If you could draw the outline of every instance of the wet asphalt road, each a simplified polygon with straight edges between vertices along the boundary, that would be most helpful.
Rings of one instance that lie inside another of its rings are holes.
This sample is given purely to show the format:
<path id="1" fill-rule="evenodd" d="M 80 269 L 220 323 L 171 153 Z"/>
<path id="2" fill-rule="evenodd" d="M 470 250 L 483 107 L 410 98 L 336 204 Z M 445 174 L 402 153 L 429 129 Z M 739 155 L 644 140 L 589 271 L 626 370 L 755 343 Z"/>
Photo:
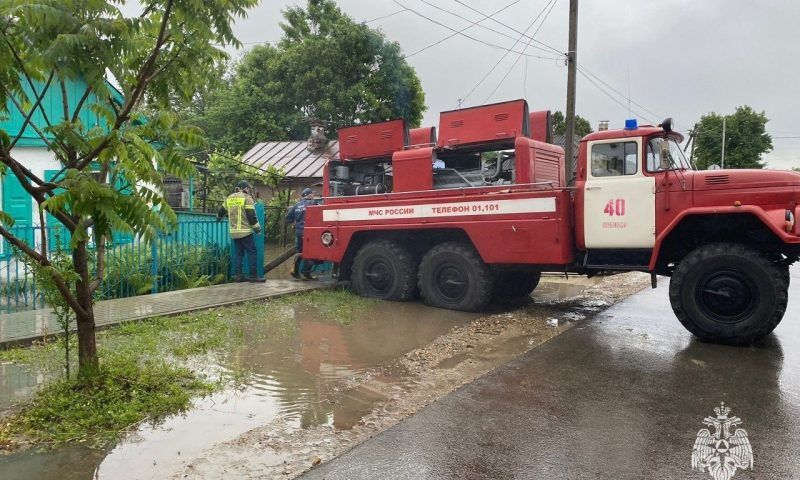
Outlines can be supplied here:
<path id="1" fill-rule="evenodd" d="M 713 476 L 690 469 L 692 448 L 703 419 L 723 400 L 743 422 L 740 426 L 748 432 L 754 455 L 754 470 L 737 470 L 735 479 L 800 479 L 800 268 L 792 271 L 789 308 L 780 327 L 761 345 L 743 348 L 705 344 L 694 340 L 673 315 L 667 299 L 668 281 L 663 280 L 658 289 L 644 291 L 453 393 L 342 456 L 309 472 L 303 479 L 553 479 L 709 479 Z"/>

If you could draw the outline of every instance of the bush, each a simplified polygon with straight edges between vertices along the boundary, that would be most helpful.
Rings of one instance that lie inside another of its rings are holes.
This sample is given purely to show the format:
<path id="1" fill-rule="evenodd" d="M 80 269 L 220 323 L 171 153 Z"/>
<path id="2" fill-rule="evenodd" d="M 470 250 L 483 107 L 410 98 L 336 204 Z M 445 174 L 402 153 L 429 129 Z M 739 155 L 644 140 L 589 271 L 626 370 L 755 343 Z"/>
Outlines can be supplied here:
<path id="1" fill-rule="evenodd" d="M 99 299 L 120 298 L 151 293 L 153 288 L 154 281 L 159 292 L 206 286 L 221 283 L 226 279 L 230 261 L 230 254 L 227 246 L 213 245 L 192 245 L 162 241 L 158 246 L 158 255 L 155 276 L 153 272 L 153 263 L 152 252 L 149 246 L 132 244 L 116 247 L 107 251 L 106 268 L 103 285 L 98 294 Z"/>

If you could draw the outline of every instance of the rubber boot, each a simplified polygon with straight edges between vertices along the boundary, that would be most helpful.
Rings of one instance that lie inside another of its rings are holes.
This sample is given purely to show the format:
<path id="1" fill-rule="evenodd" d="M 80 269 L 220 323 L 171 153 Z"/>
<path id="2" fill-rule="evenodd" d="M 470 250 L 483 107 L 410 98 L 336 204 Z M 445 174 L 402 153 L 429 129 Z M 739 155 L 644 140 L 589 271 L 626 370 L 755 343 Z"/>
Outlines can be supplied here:
<path id="1" fill-rule="evenodd" d="M 301 259 L 298 255 L 294 261 L 293 267 L 290 273 L 292 277 L 299 280 L 301 279 L 300 270 L 300 265 Z"/>
<path id="2" fill-rule="evenodd" d="M 312 272 L 313 265 L 312 261 L 307 261 L 301 260 L 300 265 L 300 270 L 303 280 L 316 280 L 316 278 L 311 275 L 311 270 Z"/>

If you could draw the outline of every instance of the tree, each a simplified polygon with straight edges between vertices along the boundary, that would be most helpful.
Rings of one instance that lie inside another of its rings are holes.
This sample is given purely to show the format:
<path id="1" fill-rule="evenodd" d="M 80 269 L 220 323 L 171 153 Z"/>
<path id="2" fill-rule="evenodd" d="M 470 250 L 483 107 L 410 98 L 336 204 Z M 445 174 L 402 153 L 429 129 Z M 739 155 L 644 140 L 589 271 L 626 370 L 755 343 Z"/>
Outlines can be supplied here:
<path id="1" fill-rule="evenodd" d="M 766 131 L 766 124 L 769 120 L 763 111 L 759 113 L 747 105 L 738 107 L 733 114 L 724 116 L 726 140 L 725 147 L 725 168 L 763 168 L 767 164 L 762 161 L 762 156 L 772 150 L 772 138 Z M 694 163 L 698 169 L 706 169 L 713 164 L 721 165 L 722 143 L 722 130 L 723 116 L 715 113 L 710 113 L 702 117 L 695 127 L 695 140 Z"/>
<path id="2" fill-rule="evenodd" d="M 576 114 L 575 121 L 575 134 L 581 137 L 581 138 L 593 132 L 590 122 L 584 118 Z M 565 135 L 566 123 L 564 114 L 560 111 L 555 111 L 552 116 L 554 131 L 555 135 Z"/>
<path id="3" fill-rule="evenodd" d="M 124 17 L 115 0 L 0 0 L 0 107 L 5 115 L 14 108 L 26 118 L 17 135 L 0 130 L 0 161 L 9 175 L 14 175 L 39 207 L 40 243 L 31 246 L 12 232 L 13 218 L 0 212 L 0 235 L 50 276 L 54 285 L 74 313 L 78 332 L 79 373 L 84 377 L 98 373 L 93 295 L 103 279 L 105 245 L 118 232 L 138 235 L 148 242 L 160 231 L 175 227 L 176 217 L 162 196 L 163 177 L 168 174 L 185 178 L 193 168 L 181 154 L 182 149 L 205 145 L 196 128 L 182 125 L 169 108 L 170 99 L 189 97 L 205 83 L 205 72 L 213 70 L 226 56 L 218 45 L 238 45 L 230 27 L 234 18 L 243 16 L 258 0 L 143 0 L 140 17 Z M 27 126 L 31 127 L 64 168 L 52 182 L 39 178 L 20 161 L 14 148 Z M 45 225 L 45 212 L 53 216 L 69 231 L 73 280 L 53 265 Z M 47 118 L 40 102 L 50 90 L 57 92 L 63 111 L 58 118 Z M 67 84 L 85 82 L 86 87 L 78 101 L 70 103 Z M 88 107 L 99 121 L 84 125 L 79 114 Z M 122 88 L 120 97 L 105 79 L 108 71 Z M 145 98 L 149 106 L 147 118 L 141 112 Z M 43 125 L 32 122 L 34 115 L 44 117 Z"/>
<path id="4" fill-rule="evenodd" d="M 208 199 L 214 204 L 220 203 L 233 191 L 240 180 L 244 180 L 253 185 L 261 185 L 269 191 L 269 198 L 267 205 L 266 225 L 264 227 L 266 237 L 270 240 L 276 240 L 280 238 L 283 224 L 283 215 L 290 202 L 291 191 L 281 187 L 286 177 L 283 170 L 270 165 L 263 169 L 244 163 L 227 152 L 221 151 L 215 151 L 209 155 L 206 166 L 212 174 L 207 177 L 206 194 Z"/>
<path id="5" fill-rule="evenodd" d="M 381 33 L 355 21 L 340 10 L 332 0 L 309 0 L 305 8 L 291 7 L 284 11 L 283 37 L 277 46 L 256 46 L 244 55 L 225 82 L 227 86 L 210 95 L 205 101 L 206 111 L 190 120 L 203 129 L 216 147 L 242 153 L 263 140 L 297 140 L 309 138 L 308 118 L 313 116 L 325 122 L 330 136 L 338 127 L 404 117 L 411 126 L 418 126 L 425 108 L 423 91 L 415 71 L 405 60 L 398 44 L 387 40 Z"/>
<path id="6" fill-rule="evenodd" d="M 221 201 L 231 194 L 240 180 L 244 180 L 252 185 L 261 184 L 268 188 L 273 195 L 281 182 L 286 178 L 282 170 L 270 165 L 264 170 L 245 163 L 238 159 L 228 152 L 222 151 L 214 151 L 209 156 L 205 167 L 212 173 L 207 180 L 207 198 L 214 201 Z"/>

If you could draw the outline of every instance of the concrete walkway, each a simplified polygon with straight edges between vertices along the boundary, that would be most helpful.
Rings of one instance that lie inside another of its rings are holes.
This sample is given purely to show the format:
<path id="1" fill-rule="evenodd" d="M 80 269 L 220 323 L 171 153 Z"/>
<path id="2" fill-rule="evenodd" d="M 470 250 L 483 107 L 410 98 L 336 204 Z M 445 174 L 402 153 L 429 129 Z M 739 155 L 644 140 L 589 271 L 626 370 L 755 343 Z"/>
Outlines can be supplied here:
<path id="1" fill-rule="evenodd" d="M 318 288 L 332 287 L 333 282 L 302 282 L 291 280 L 271 279 L 263 283 L 234 283 L 118 299 L 100 301 L 95 304 L 96 325 L 100 327 L 151 317 L 169 315 L 262 299 Z M 50 309 L 24 311 L 0 315 L 0 347 L 30 342 L 61 331 Z"/>

